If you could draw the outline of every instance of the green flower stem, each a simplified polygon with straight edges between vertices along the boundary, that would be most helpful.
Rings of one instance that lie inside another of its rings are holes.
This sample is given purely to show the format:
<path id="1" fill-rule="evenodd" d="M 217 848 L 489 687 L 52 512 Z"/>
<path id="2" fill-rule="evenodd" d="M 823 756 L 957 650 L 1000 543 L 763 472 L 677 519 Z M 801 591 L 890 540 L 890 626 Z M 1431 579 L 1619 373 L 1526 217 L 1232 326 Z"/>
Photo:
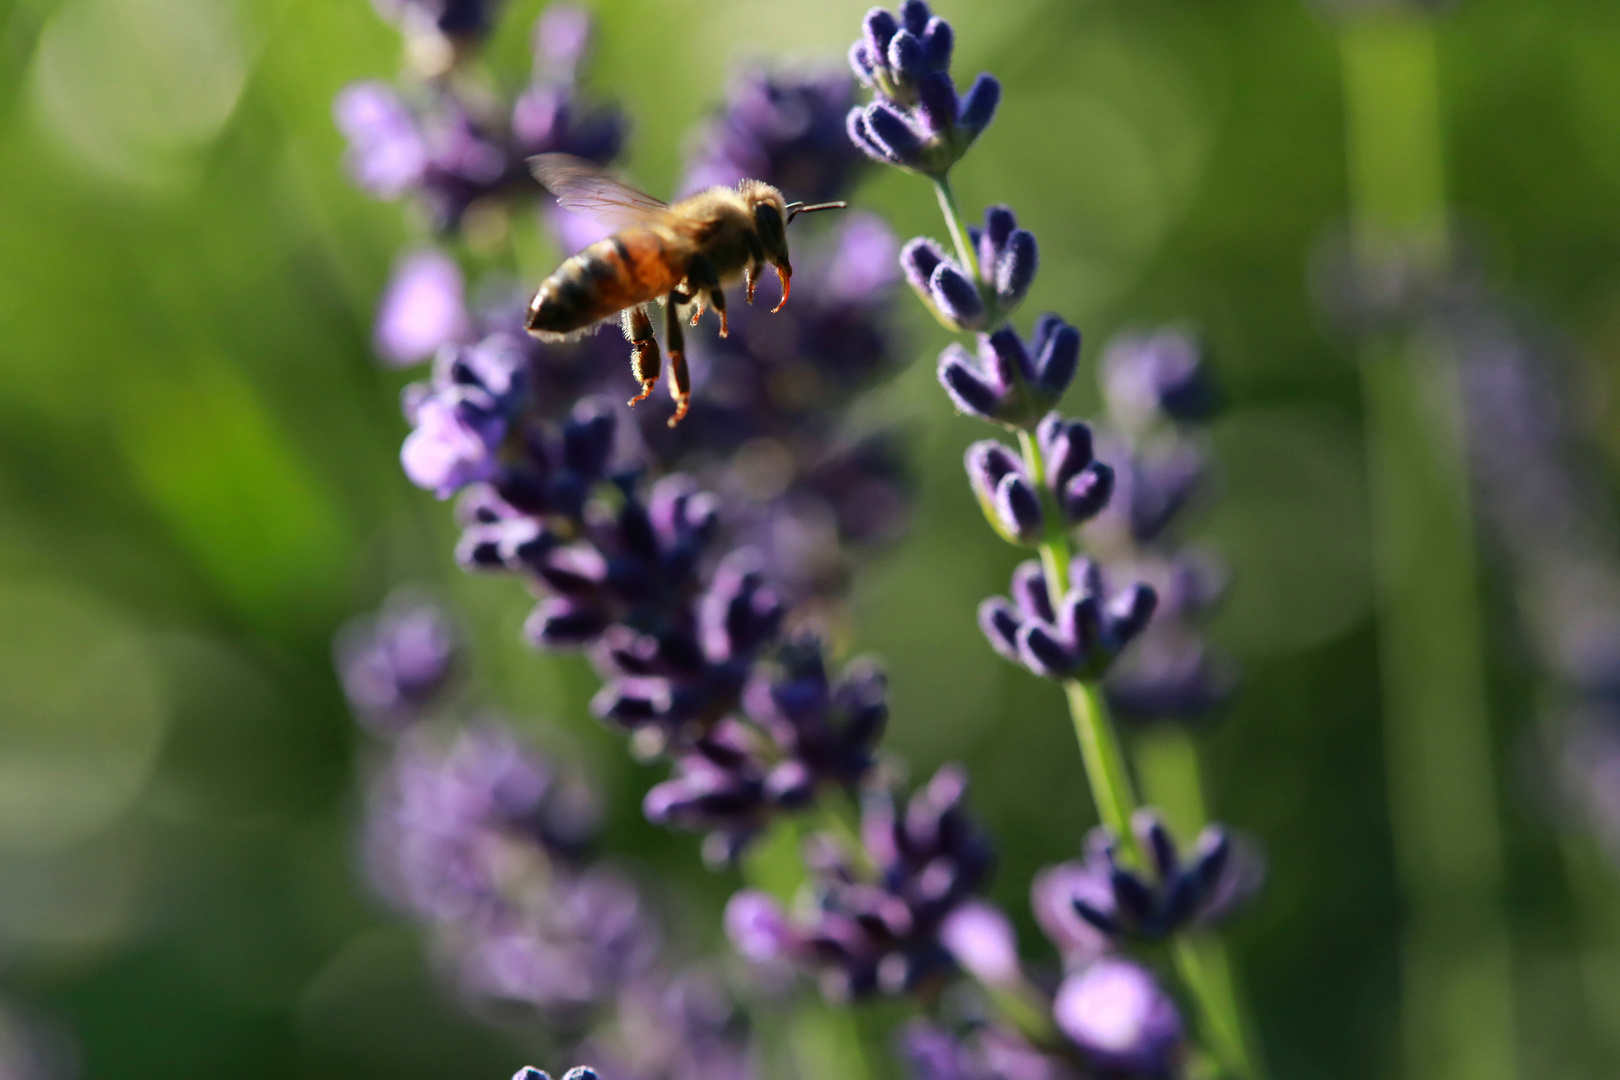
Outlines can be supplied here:
<path id="1" fill-rule="evenodd" d="M 954 244 L 958 258 L 973 283 L 980 282 L 979 267 L 965 228 L 954 192 L 946 175 L 934 179 L 936 194 Z"/>
<path id="2" fill-rule="evenodd" d="M 1130 825 L 1132 815 L 1140 805 L 1127 768 L 1126 761 L 1099 684 L 1070 679 L 1063 683 L 1084 765 L 1100 820 L 1121 840 L 1132 862 L 1139 866 L 1147 865 L 1142 849 Z"/>
<path id="3" fill-rule="evenodd" d="M 1453 358 L 1444 340 L 1391 331 L 1366 342 L 1361 366 L 1372 504 L 1389 803 L 1398 881 L 1404 905 L 1401 1020 L 1405 1075 L 1416 1080 L 1508 1080 L 1517 1073 L 1510 939 L 1502 906 L 1503 862 L 1493 749 L 1489 729 L 1475 545 L 1467 480 L 1455 418 L 1459 410 Z M 1406 258 L 1437 278 L 1447 273 L 1446 202 L 1435 35 L 1430 20 L 1412 11 L 1392 8 L 1347 19 L 1340 35 L 1356 257 L 1372 271 L 1390 257 Z"/>

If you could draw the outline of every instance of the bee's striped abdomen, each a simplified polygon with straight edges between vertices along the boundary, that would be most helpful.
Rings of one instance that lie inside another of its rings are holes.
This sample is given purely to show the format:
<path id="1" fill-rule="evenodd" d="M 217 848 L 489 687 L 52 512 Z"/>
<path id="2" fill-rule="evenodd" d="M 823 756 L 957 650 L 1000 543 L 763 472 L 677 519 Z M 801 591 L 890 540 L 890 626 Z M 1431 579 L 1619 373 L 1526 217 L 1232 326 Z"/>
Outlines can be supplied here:
<path id="1" fill-rule="evenodd" d="M 526 328 L 541 335 L 566 335 L 586 328 L 626 308 L 658 298 L 671 290 L 685 274 L 670 263 L 662 236 L 649 228 L 629 229 L 591 245 L 568 260 L 541 284 L 530 306 Z"/>

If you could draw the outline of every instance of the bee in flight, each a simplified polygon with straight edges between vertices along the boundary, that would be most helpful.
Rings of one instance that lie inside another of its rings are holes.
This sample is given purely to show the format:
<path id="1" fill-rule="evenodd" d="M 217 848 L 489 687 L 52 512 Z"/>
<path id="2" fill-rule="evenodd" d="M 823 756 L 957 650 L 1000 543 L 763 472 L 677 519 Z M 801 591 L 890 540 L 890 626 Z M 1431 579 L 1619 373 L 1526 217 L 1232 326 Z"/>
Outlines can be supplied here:
<path id="1" fill-rule="evenodd" d="M 789 299 L 791 269 L 785 227 L 800 213 L 846 207 L 844 202 L 813 204 L 786 201 L 779 189 L 758 180 L 742 180 L 736 188 L 712 187 L 671 206 L 622 184 L 585 161 L 564 154 L 545 154 L 528 159 L 532 175 L 567 210 L 591 216 L 618 231 L 571 257 L 539 286 L 526 315 L 528 332 L 548 342 L 569 339 L 622 312 L 622 329 L 632 348 L 632 371 L 641 387 L 631 406 L 646 399 L 658 381 L 662 365 L 652 320 L 654 305 L 664 304 L 671 394 L 677 405 L 668 425 L 673 428 L 688 413 L 690 380 L 684 353 L 683 307 L 692 303 L 691 325 L 697 323 L 707 303 L 719 316 L 721 337 L 727 334 L 725 287 L 743 281 L 748 303 L 752 303 L 758 276 L 767 265 L 776 268 L 783 293 L 774 313 Z"/>

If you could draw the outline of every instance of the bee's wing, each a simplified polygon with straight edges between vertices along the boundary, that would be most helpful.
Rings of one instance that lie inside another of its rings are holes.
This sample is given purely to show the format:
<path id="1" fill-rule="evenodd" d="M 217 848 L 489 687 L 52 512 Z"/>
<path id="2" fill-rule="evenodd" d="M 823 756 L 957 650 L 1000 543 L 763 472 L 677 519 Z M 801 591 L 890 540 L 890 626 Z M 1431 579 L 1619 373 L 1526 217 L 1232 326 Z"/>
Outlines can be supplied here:
<path id="1" fill-rule="evenodd" d="M 558 204 L 564 209 L 589 216 L 612 228 L 621 228 L 660 219 L 669 209 L 668 204 L 634 189 L 605 174 L 596 165 L 570 155 L 553 153 L 532 156 L 526 161 L 534 178 L 557 198 Z"/>

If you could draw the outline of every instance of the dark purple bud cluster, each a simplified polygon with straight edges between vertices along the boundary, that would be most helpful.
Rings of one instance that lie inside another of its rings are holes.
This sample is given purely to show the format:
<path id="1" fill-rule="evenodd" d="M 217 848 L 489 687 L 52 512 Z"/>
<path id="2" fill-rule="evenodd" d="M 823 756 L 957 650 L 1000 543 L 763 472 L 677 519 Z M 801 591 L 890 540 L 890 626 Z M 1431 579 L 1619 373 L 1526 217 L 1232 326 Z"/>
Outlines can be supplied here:
<path id="1" fill-rule="evenodd" d="M 779 188 L 787 199 L 815 203 L 840 199 L 849 193 L 866 159 L 848 139 L 844 118 L 854 104 L 854 88 L 849 76 L 840 72 L 786 79 L 758 70 L 748 72 L 731 82 L 725 106 L 699 138 L 696 152 L 689 164 L 682 190 L 688 195 L 712 186 L 734 186 L 742 179 L 761 179 Z"/>
<path id="2" fill-rule="evenodd" d="M 875 93 L 874 102 L 848 112 L 847 131 L 853 143 L 874 160 L 937 177 L 944 175 L 991 122 L 1000 99 L 1000 84 L 992 75 L 980 73 L 965 95 L 959 95 L 949 72 L 955 36 L 949 23 L 932 13 L 924 0 L 905 0 L 897 14 L 874 7 L 865 17 L 862 37 L 850 49 L 850 62 L 857 78 Z"/>
<path id="3" fill-rule="evenodd" d="M 1184 864 L 1169 832 L 1153 812 L 1142 810 L 1131 822 L 1140 844 L 1151 860 L 1151 873 L 1141 872 L 1120 863 L 1118 839 L 1099 829 L 1088 838 L 1087 872 L 1108 885 L 1101 895 L 1075 895 L 1072 901 L 1079 916 L 1107 937 L 1152 941 L 1162 940 L 1188 924 L 1211 914 L 1215 902 L 1229 895 L 1227 872 L 1234 872 L 1231 841 L 1223 829 L 1210 825 L 1200 836 L 1191 859 Z"/>
<path id="4" fill-rule="evenodd" d="M 1171 329 L 1150 333 L 1123 335 L 1108 345 L 1098 372 L 1113 430 L 1098 440 L 1098 454 L 1116 470 L 1115 494 L 1109 506 L 1087 529 L 1090 542 L 1155 586 L 1161 600 L 1156 617 L 1140 641 L 1110 673 L 1106 686 L 1110 702 L 1120 714 L 1135 719 L 1191 718 L 1206 715 L 1228 698 L 1237 684 L 1232 663 L 1208 645 L 1198 627 L 1223 593 L 1227 574 L 1212 554 L 1178 544 L 1175 526 L 1210 489 L 1210 460 L 1198 430 L 1215 412 L 1219 396 L 1200 346 L 1190 335 Z"/>
<path id="5" fill-rule="evenodd" d="M 456 629 L 440 606 L 404 592 L 394 595 L 377 615 L 353 620 L 340 631 L 335 644 L 336 664 L 346 697 L 360 722 L 376 734 L 395 735 L 418 721 L 446 694 L 460 668 L 461 641 Z"/>
<path id="6" fill-rule="evenodd" d="M 552 1080 L 551 1076 L 545 1071 L 533 1066 L 525 1066 L 517 1071 L 513 1076 L 512 1080 Z M 575 1066 L 567 1071 L 563 1076 L 563 1080 L 599 1080 L 596 1070 L 587 1066 Z"/>
<path id="7" fill-rule="evenodd" d="M 998 204 L 987 209 L 983 228 L 969 226 L 969 237 L 978 261 L 978 281 L 934 240 L 920 237 L 909 242 L 901 253 L 901 264 L 909 283 L 940 321 L 955 330 L 976 330 L 1002 322 L 1017 308 L 1031 285 L 1038 267 L 1038 247 L 1032 232 L 1019 228 L 1011 208 Z"/>
<path id="8" fill-rule="evenodd" d="M 820 641 L 800 638 L 781 647 L 774 663 L 758 667 L 742 698 L 754 728 L 726 719 L 677 754 L 673 777 L 649 791 L 643 806 L 650 821 L 706 832 L 704 855 L 713 865 L 733 862 L 778 813 L 807 808 L 825 785 L 856 794 L 875 764 L 875 751 L 888 717 L 886 677 L 879 668 L 867 661 L 852 662 L 835 685 L 828 680 Z"/>
<path id="9" fill-rule="evenodd" d="M 1013 429 L 1032 429 L 1056 404 L 1075 376 L 1081 347 L 1080 332 L 1055 315 L 1048 314 L 1037 319 L 1032 339 L 1027 346 L 1010 326 L 1003 326 L 989 334 L 980 334 L 976 357 L 958 344 L 948 346 L 939 358 L 938 377 L 959 411 Z"/>
<path id="10" fill-rule="evenodd" d="M 1011 592 L 1013 599 L 992 597 L 979 606 L 979 624 L 995 650 L 1038 675 L 1053 678 L 1100 678 L 1123 649 L 1148 626 L 1158 598 L 1152 587 L 1142 582 L 1117 591 L 1106 591 L 1099 568 L 1089 559 L 1077 556 L 1069 566 L 1070 589 L 1055 603 L 1041 564 L 1033 559 L 1020 565 L 1013 573 Z"/>
<path id="11" fill-rule="evenodd" d="M 966 775 L 959 767 L 944 767 L 903 805 L 886 794 L 871 794 L 862 813 L 861 852 L 852 852 L 828 835 L 812 836 L 805 853 L 812 872 L 808 910 L 791 919 L 773 897 L 750 889 L 737 893 L 728 904 L 725 927 L 739 951 L 754 962 L 793 961 L 816 970 L 825 994 L 835 1001 L 879 993 L 892 995 L 918 991 L 947 976 L 956 966 L 942 939 L 943 924 L 984 882 L 993 861 L 988 841 L 965 811 Z"/>
<path id="12" fill-rule="evenodd" d="M 1110 466 L 1093 459 L 1090 427 L 1082 422 L 1066 420 L 1052 412 L 1037 427 L 1037 441 L 1046 468 L 1045 487 L 1066 525 L 1078 525 L 1093 518 L 1107 506 L 1113 491 L 1114 475 Z M 1022 458 L 1010 448 L 995 440 L 984 440 L 970 445 L 965 460 L 970 482 L 988 521 L 1009 542 L 1027 545 L 1038 544 L 1046 535 L 1045 508 L 1040 494 Z"/>
<path id="13" fill-rule="evenodd" d="M 473 205 L 512 196 L 537 200 L 543 193 L 527 172 L 525 158 L 537 153 L 562 152 L 605 164 L 618 155 L 623 143 L 626 121 L 616 109 L 585 106 L 575 84 L 572 64 L 559 74 L 555 59 L 575 48 L 581 12 L 548 13 L 539 26 L 535 75 L 531 85 L 509 106 L 464 93 L 455 80 L 436 80 L 400 90 L 376 80 L 348 86 L 334 102 L 334 119 L 348 141 L 347 163 L 351 175 L 362 188 L 385 200 L 415 194 L 439 230 L 455 230 Z M 403 0 L 395 5 L 412 49 L 424 43 L 444 42 L 443 56 L 424 60 L 425 74 L 436 76 L 460 61 L 465 48 L 483 39 L 490 3 L 467 0 Z"/>

